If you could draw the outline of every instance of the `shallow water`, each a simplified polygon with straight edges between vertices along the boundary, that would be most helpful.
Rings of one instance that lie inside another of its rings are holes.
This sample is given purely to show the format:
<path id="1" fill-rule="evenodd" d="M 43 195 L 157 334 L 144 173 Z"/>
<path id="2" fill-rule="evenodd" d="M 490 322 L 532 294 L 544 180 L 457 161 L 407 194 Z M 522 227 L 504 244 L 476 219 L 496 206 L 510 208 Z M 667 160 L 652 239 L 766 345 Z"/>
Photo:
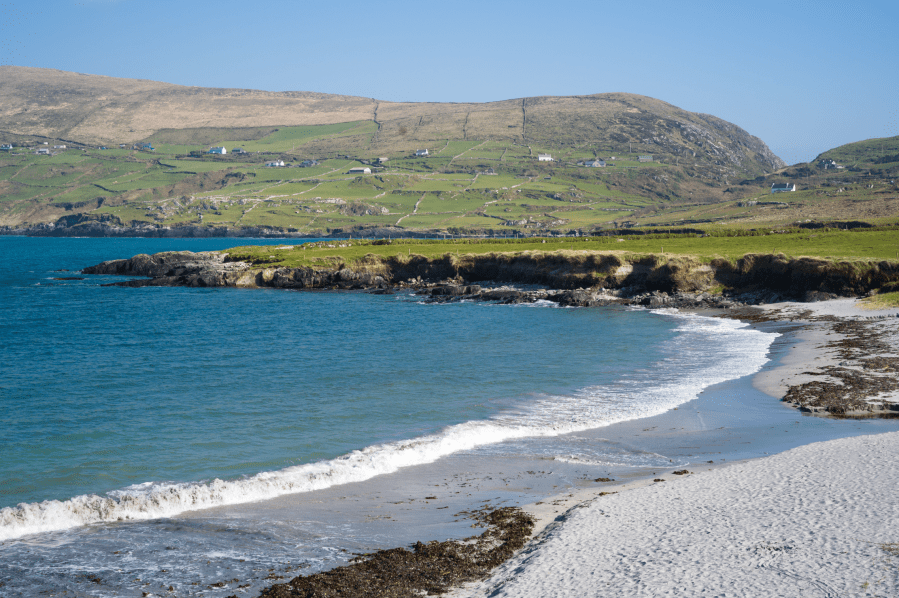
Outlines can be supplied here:
<path id="1" fill-rule="evenodd" d="M 323 568 L 344 561 L 348 553 L 470 533 L 469 523 L 453 515 L 477 502 L 522 503 L 608 473 L 620 477 L 696 460 L 696 455 L 726 445 L 727 459 L 758 455 L 734 439 L 748 430 L 773 425 L 769 414 L 796 415 L 750 388 L 745 377 L 763 367 L 778 336 L 728 320 L 617 308 L 562 309 L 551 306 L 501 306 L 477 303 L 428 306 L 412 295 L 221 289 L 127 289 L 100 286 L 116 279 L 90 276 L 74 281 L 52 280 L 103 260 L 173 249 L 206 250 L 258 242 L 284 244 L 285 240 L 33 239 L 0 237 L 0 335 L 5 349 L 0 371 L 0 480 L 0 582 L 24 595 L 65 589 L 86 595 L 136 595 L 176 588 L 178 595 L 223 596 L 273 583 L 267 577 Z M 642 423 L 675 416 L 700 450 L 683 451 L 681 436 L 631 430 Z M 774 452 L 790 445 L 774 434 L 754 440 Z M 792 438 L 811 439 L 832 433 L 811 428 Z M 719 422 L 724 433 L 708 428 L 707 421 Z"/>

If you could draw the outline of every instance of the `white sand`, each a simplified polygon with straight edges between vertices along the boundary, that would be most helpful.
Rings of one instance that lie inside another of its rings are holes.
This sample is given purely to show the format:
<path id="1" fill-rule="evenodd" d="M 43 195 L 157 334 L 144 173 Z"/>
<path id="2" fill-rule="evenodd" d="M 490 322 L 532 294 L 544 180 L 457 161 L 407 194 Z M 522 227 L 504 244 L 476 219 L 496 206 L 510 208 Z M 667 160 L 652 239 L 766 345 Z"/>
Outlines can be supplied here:
<path id="1" fill-rule="evenodd" d="M 458 591 L 453 596 L 751 596 L 899 596 L 899 561 L 877 545 L 899 541 L 899 432 L 814 443 L 770 457 L 685 476 L 662 475 L 668 481 L 597 498 L 565 513 L 562 525 L 551 525 L 520 554 L 498 569 L 490 580 Z"/>
<path id="2" fill-rule="evenodd" d="M 640 482 L 602 489 L 619 493 L 598 497 L 598 490 L 582 491 L 526 508 L 537 517 L 539 534 L 521 553 L 496 570 L 491 579 L 454 591 L 455 598 L 482 596 L 509 597 L 576 596 L 733 596 L 764 597 L 899 596 L 899 544 L 895 557 L 879 545 L 899 542 L 899 432 L 813 443 L 763 459 L 698 470 L 687 476 L 673 476 L 670 470 L 659 474 L 666 482 Z M 779 366 L 756 377 L 756 387 L 780 397 L 788 386 L 806 381 L 806 372 L 833 364 L 839 357 L 823 346 L 835 336 L 827 322 L 813 322 L 795 336 L 796 344 Z M 861 320 L 886 315 L 873 323 L 899 348 L 899 309 L 868 311 L 851 299 L 807 304 L 786 303 L 766 307 L 797 313 L 810 309 L 815 315 Z"/>

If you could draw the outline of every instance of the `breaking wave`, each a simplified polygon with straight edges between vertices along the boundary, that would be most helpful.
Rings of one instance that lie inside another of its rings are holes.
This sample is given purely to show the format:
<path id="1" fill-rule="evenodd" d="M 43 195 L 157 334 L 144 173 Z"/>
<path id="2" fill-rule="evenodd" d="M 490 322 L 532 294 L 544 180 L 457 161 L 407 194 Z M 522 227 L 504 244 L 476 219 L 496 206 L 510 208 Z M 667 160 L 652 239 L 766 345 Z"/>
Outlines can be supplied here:
<path id="1" fill-rule="evenodd" d="M 647 371 L 626 373 L 614 384 L 584 388 L 568 396 L 546 395 L 515 409 L 508 410 L 486 420 L 471 421 L 447 427 L 438 433 L 403 441 L 378 444 L 329 460 L 263 472 L 242 479 L 179 483 L 151 482 L 130 486 L 104 495 L 82 495 L 63 501 L 53 500 L 0 509 L 0 541 L 36 533 L 106 522 L 142 520 L 172 516 L 187 511 L 270 499 L 286 494 L 308 492 L 346 483 L 362 481 L 406 467 L 433 462 L 441 457 L 480 446 L 528 437 L 548 437 L 605 426 L 618 422 L 657 415 L 693 399 L 708 386 L 755 373 L 766 363 L 768 349 L 777 334 L 760 332 L 739 322 L 660 310 L 661 315 L 679 320 L 678 333 L 667 348 L 667 356 Z"/>

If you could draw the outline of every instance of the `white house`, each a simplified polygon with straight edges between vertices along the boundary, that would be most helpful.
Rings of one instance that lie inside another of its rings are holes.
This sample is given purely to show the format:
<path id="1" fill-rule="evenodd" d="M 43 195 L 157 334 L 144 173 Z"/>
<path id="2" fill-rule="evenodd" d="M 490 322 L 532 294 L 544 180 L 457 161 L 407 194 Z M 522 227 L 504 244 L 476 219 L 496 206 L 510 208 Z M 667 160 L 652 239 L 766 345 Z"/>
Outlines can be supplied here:
<path id="1" fill-rule="evenodd" d="M 793 183 L 776 183 L 772 184 L 770 193 L 789 192 L 796 192 L 796 185 Z"/>
<path id="2" fill-rule="evenodd" d="M 597 159 L 593 160 L 586 160 L 581 163 L 584 167 L 605 167 L 606 165 L 605 161 Z"/>
<path id="3" fill-rule="evenodd" d="M 66 149 L 66 145 L 54 145 L 53 148 L 56 149 Z"/>
<path id="4" fill-rule="evenodd" d="M 284 167 L 285 163 L 281 160 L 275 160 L 266 163 L 266 167 Z"/>
<path id="5" fill-rule="evenodd" d="M 352 167 L 348 172 L 348 174 L 371 174 L 371 169 L 368 167 Z"/>
<path id="6" fill-rule="evenodd" d="M 47 148 L 39 148 L 35 153 L 35 154 L 40 155 L 50 155 L 50 150 Z"/>
<path id="7" fill-rule="evenodd" d="M 218 154 L 223 155 L 227 154 L 227 149 L 224 147 L 213 147 L 206 153 L 211 154 Z"/>
<path id="8" fill-rule="evenodd" d="M 12 145 L 7 143 L 7 144 L 0 145 L 0 151 L 10 151 L 14 148 L 13 147 Z"/>
<path id="9" fill-rule="evenodd" d="M 551 154 L 544 154 L 540 153 L 539 155 L 538 153 L 538 161 L 545 161 L 549 162 L 553 161 Z"/>
<path id="10" fill-rule="evenodd" d="M 430 155 L 428 149 L 425 149 L 421 150 L 416 150 L 415 155 L 418 156 L 426 156 Z"/>

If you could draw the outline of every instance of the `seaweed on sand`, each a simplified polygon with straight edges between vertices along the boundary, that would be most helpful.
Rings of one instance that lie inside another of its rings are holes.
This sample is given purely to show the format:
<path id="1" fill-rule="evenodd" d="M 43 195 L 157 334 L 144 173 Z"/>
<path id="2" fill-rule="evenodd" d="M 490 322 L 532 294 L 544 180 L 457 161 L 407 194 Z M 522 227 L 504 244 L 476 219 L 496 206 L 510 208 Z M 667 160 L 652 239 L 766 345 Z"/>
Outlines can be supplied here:
<path id="1" fill-rule="evenodd" d="M 260 598 L 334 598 L 339 597 L 370 598 L 419 598 L 423 595 L 439 595 L 460 584 L 485 577 L 491 570 L 509 558 L 527 542 L 534 527 L 534 519 L 516 507 L 506 507 L 495 509 L 486 508 L 467 514 L 488 529 L 482 535 L 462 540 L 424 543 L 418 542 L 410 550 L 399 548 L 378 551 L 372 554 L 356 557 L 351 564 L 328 571 L 297 577 L 287 583 L 277 584 L 263 590 Z"/>

